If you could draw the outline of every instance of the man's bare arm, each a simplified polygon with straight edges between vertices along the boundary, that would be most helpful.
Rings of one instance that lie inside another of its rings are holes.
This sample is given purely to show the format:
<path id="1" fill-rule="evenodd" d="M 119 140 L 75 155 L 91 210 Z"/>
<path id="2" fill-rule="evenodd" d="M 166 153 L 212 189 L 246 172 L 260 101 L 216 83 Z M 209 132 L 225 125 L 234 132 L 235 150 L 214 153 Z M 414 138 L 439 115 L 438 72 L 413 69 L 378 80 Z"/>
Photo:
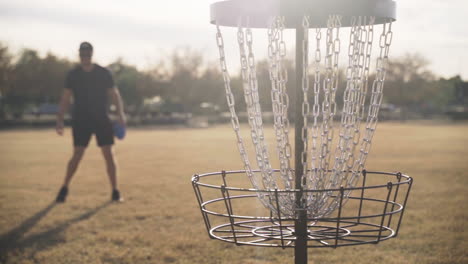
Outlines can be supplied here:
<path id="1" fill-rule="evenodd" d="M 59 105 L 59 109 L 57 115 L 57 121 L 56 130 L 57 134 L 62 135 L 63 135 L 64 125 L 64 116 L 65 114 L 68 110 L 70 104 L 72 93 L 73 92 L 69 89 L 64 89 Z"/>
<path id="2" fill-rule="evenodd" d="M 112 101 L 112 102 L 116 107 L 117 112 L 118 116 L 118 120 L 120 124 L 125 126 L 126 124 L 126 120 L 124 110 L 123 101 L 120 94 L 118 89 L 115 87 L 110 89 L 109 90 L 109 95 Z"/>

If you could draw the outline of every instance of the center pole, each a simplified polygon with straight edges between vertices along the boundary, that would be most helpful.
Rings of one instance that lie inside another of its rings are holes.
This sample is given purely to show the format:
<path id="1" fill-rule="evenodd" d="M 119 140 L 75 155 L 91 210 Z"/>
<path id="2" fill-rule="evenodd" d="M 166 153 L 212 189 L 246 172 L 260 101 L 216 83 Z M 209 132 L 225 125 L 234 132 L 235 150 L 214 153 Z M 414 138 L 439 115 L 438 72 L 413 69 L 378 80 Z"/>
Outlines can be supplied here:
<path id="1" fill-rule="evenodd" d="M 295 70 L 296 74 L 295 101 L 295 182 L 295 189 L 300 191 L 296 193 L 295 202 L 296 206 L 295 233 L 296 238 L 294 251 L 295 253 L 295 264 L 307 264 L 308 259 L 307 250 L 307 211 L 302 199 L 303 193 L 302 177 L 303 172 L 302 155 L 304 148 L 304 144 L 302 140 L 302 131 L 304 124 L 302 113 L 302 103 L 304 99 L 304 94 L 302 88 L 303 70 L 303 49 L 302 45 L 304 38 L 304 32 L 302 27 L 299 22 L 296 31 L 296 54 L 295 58 L 296 64 Z"/>

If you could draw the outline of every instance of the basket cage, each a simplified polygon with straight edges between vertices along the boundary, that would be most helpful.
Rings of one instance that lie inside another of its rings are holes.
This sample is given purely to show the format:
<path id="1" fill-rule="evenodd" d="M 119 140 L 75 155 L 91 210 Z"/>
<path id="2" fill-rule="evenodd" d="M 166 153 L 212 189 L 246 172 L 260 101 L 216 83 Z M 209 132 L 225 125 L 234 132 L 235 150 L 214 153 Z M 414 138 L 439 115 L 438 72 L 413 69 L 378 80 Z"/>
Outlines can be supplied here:
<path id="1" fill-rule="evenodd" d="M 335 212 L 325 217 L 307 217 L 307 247 L 314 248 L 330 248 L 377 243 L 397 236 L 413 180 L 408 176 L 401 173 L 372 172 L 363 170 L 362 175 L 362 181 L 359 186 L 352 188 L 346 188 L 322 190 L 302 190 L 302 192 L 319 195 L 324 193 L 332 198 L 338 197 L 340 203 Z M 265 190 L 251 189 L 248 185 L 242 186 L 242 178 L 246 171 L 221 171 L 221 172 L 193 175 L 192 183 L 205 225 L 210 238 L 241 245 L 289 248 L 295 246 L 296 238 L 294 227 L 294 222 L 298 219 L 301 208 L 297 208 L 297 216 L 289 216 L 281 215 L 281 208 L 277 203 L 276 215 L 262 205 L 258 198 L 259 192 L 278 201 L 281 195 L 295 196 L 299 194 L 300 190 Z M 351 192 L 348 199 L 344 199 L 344 193 Z M 237 187 L 231 187 L 230 182 L 234 183 Z"/>

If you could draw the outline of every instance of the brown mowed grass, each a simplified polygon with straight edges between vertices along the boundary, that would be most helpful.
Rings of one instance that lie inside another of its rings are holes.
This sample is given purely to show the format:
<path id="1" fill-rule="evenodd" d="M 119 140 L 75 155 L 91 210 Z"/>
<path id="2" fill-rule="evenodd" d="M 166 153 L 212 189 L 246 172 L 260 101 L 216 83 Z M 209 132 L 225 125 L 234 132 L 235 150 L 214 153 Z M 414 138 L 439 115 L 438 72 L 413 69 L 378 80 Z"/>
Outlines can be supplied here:
<path id="1" fill-rule="evenodd" d="M 198 173 L 242 168 L 231 129 L 228 125 L 203 129 L 173 128 L 131 129 L 126 140 L 118 143 L 116 150 L 120 167 L 119 183 L 126 202 L 118 204 L 109 203 L 110 191 L 100 152 L 93 141 L 72 183 L 68 200 L 65 204 L 54 205 L 53 201 L 63 178 L 66 163 L 71 153 L 70 130 L 65 137 L 58 137 L 50 130 L 29 131 L 17 130 L 0 132 L 0 263 L 120 263 L 293 263 L 293 250 L 241 247 L 208 239 L 189 179 L 194 173 Z M 309 263 L 468 263 L 468 235 L 465 228 L 468 218 L 467 208 L 468 160 L 468 124 L 443 124 L 425 123 L 413 124 L 381 123 L 378 128 L 368 166 L 368 170 L 401 171 L 413 177 L 415 181 L 398 238 L 372 245 L 335 249 L 309 249 Z"/>

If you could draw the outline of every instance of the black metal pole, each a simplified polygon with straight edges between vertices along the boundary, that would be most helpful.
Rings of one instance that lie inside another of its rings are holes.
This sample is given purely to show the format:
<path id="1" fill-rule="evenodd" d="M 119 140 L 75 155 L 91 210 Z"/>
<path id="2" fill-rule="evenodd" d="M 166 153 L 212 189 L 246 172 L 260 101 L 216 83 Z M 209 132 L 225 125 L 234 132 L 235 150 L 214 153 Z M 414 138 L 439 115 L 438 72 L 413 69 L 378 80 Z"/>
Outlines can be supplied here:
<path id="1" fill-rule="evenodd" d="M 302 103 L 304 99 L 302 88 L 303 70 L 303 50 L 302 45 L 304 38 L 304 32 L 302 27 L 299 22 L 296 31 L 296 66 L 295 70 L 296 72 L 295 107 L 295 189 L 299 191 L 296 196 L 296 208 L 299 209 L 296 216 L 295 225 L 295 234 L 296 238 L 295 247 L 295 264 L 307 264 L 307 216 L 307 212 L 304 207 L 305 206 L 302 201 L 302 184 L 301 180 L 303 172 L 302 155 L 304 149 L 304 145 L 302 139 L 302 131 L 304 123 L 302 112 Z"/>

